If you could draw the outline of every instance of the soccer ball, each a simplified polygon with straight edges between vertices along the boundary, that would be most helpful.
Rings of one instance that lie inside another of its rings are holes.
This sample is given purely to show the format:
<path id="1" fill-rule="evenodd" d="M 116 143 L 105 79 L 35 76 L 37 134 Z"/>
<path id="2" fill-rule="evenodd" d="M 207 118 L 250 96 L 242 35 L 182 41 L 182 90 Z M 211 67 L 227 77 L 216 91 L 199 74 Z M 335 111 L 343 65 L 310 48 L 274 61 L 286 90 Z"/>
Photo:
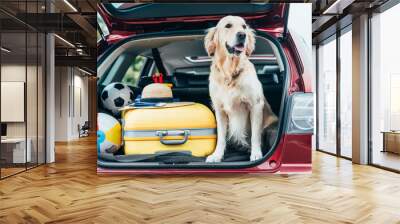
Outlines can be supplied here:
<path id="1" fill-rule="evenodd" d="M 113 153 L 117 151 L 121 146 L 121 126 L 117 119 L 105 113 L 98 113 L 97 122 L 97 146 L 98 154 L 103 153 Z"/>
<path id="2" fill-rule="evenodd" d="M 119 115 L 120 113 L 119 109 L 124 107 L 128 105 L 133 102 L 134 98 L 134 96 L 133 92 L 126 84 L 120 83 L 111 83 L 105 87 L 101 94 L 101 100 L 104 107 L 104 108 L 109 110 L 115 115 Z"/>

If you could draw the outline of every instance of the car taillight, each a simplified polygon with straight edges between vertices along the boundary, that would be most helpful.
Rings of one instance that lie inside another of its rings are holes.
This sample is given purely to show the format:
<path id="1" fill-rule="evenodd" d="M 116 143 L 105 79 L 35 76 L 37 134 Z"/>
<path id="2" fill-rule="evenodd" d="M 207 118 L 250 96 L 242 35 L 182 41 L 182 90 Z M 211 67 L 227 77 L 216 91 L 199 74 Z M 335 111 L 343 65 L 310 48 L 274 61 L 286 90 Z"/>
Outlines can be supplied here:
<path id="1" fill-rule="evenodd" d="M 313 134 L 314 126 L 314 98 L 312 93 L 296 93 L 291 96 L 288 120 L 286 128 L 286 133 L 291 134 Z"/>

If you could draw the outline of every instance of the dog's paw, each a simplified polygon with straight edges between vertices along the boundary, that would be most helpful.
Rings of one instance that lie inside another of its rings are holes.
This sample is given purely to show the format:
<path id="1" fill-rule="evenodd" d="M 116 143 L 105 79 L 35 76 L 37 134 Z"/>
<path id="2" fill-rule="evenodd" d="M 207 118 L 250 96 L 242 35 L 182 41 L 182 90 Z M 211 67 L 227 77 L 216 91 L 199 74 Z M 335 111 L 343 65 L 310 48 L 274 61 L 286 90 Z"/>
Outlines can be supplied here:
<path id="1" fill-rule="evenodd" d="M 255 161 L 261 159 L 263 156 L 261 150 L 252 150 L 250 157 L 250 161 Z"/>
<path id="2" fill-rule="evenodd" d="M 217 154 L 213 154 L 211 155 L 206 158 L 206 162 L 208 163 L 212 163 L 221 162 L 223 156 Z"/>

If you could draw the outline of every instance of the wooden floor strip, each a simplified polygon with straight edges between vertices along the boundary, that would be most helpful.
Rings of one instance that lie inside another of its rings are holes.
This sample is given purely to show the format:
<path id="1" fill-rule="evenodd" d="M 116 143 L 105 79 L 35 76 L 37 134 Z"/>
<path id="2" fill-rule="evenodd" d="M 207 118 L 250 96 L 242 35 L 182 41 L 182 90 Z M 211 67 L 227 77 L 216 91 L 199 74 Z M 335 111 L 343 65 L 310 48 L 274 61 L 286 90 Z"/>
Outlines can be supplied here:
<path id="1" fill-rule="evenodd" d="M 147 175 L 131 176 L 127 175 L 103 176 L 96 174 L 96 144 L 94 136 L 65 144 L 56 144 L 56 163 L 42 166 L 0 181 L 0 223 L 175 223 L 386 223 L 400 223 L 400 175 L 369 166 L 355 165 L 349 161 L 318 152 L 313 152 L 313 173 L 298 175 L 258 175 L 245 174 L 213 176 L 201 175 L 176 175 L 162 176 Z"/>

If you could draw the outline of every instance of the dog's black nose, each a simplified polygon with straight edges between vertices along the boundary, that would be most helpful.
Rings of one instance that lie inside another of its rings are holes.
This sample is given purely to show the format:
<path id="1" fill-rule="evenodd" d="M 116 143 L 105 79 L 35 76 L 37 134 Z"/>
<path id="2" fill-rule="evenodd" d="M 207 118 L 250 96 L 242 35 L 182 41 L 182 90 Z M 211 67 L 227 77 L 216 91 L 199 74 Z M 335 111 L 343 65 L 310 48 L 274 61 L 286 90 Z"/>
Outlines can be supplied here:
<path id="1" fill-rule="evenodd" d="M 238 32 L 237 35 L 238 40 L 244 40 L 246 37 L 246 33 L 244 32 Z"/>

